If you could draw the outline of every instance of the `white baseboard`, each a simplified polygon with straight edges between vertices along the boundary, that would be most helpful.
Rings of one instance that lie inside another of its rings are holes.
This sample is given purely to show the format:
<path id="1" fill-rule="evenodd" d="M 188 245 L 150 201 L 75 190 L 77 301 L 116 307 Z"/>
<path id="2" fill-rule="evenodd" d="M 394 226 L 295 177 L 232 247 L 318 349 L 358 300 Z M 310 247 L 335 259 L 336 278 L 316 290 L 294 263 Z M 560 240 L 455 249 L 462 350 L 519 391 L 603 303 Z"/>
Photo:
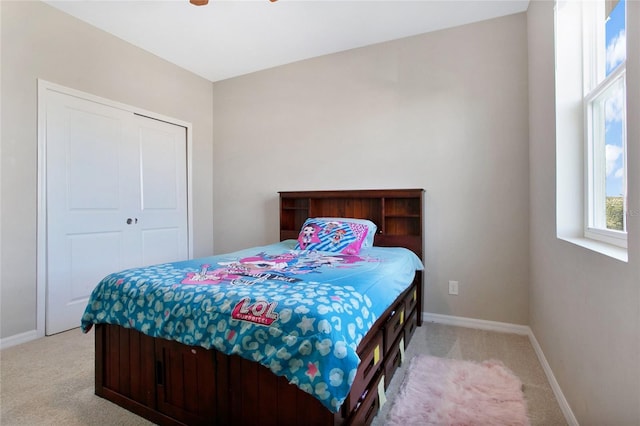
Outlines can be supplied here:
<path id="1" fill-rule="evenodd" d="M 567 422 L 571 426 L 580 426 L 564 395 L 548 363 L 540 345 L 534 335 L 532 330 L 530 330 L 529 339 L 536 353 L 553 391 Z"/>
<path id="2" fill-rule="evenodd" d="M 502 332 L 524 335 L 528 335 L 531 331 L 528 326 L 499 322 L 476 319 L 471 318 L 437 314 L 429 313 L 423 313 L 423 320 L 425 321 L 443 324 L 491 331 Z"/>
<path id="3" fill-rule="evenodd" d="M 553 392 L 567 422 L 571 426 L 580 426 L 564 395 L 542 350 L 530 327 L 522 325 L 484 320 L 423 312 L 422 316 L 424 321 L 448 325 L 492 331 L 510 333 L 528 336 L 531 343 L 545 373 Z"/>
<path id="4" fill-rule="evenodd" d="M 0 349 L 3 349 L 14 346 L 34 340 L 40 337 L 36 329 L 26 332 L 0 339 Z"/>

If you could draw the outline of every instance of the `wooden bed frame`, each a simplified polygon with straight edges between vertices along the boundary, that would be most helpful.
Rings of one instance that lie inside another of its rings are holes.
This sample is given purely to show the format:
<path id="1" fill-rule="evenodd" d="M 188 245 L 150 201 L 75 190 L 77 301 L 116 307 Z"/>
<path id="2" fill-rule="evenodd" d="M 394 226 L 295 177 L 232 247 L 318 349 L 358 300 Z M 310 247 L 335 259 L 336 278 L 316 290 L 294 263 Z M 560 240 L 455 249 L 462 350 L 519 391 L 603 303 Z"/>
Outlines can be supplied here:
<path id="1" fill-rule="evenodd" d="M 339 413 L 331 413 L 316 399 L 260 365 L 235 355 L 229 356 L 212 349 L 188 346 L 172 341 L 147 336 L 137 331 L 113 325 L 99 324 L 95 326 L 95 393 L 157 424 L 216 425 L 365 425 L 370 423 L 379 410 L 379 389 L 387 387 L 392 376 L 401 361 L 401 351 L 407 346 L 415 328 L 422 324 L 422 273 L 418 272 L 412 284 L 377 321 L 358 347 L 361 363 L 350 393 Z M 422 259 L 423 235 L 423 189 L 407 189 L 403 190 L 369 190 L 280 192 L 280 239 L 295 239 L 306 217 L 346 217 L 371 219 L 378 227 L 374 244 L 380 246 L 398 246 L 410 248 Z"/>

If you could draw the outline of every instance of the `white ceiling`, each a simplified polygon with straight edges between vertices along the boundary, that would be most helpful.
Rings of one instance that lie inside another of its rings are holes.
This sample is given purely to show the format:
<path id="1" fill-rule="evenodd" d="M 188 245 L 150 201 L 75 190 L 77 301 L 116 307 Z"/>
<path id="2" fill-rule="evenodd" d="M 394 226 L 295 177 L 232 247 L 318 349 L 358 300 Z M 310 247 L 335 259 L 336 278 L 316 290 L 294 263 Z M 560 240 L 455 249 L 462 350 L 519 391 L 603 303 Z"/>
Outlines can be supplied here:
<path id="1" fill-rule="evenodd" d="M 492 18 L 522 12 L 527 9 L 529 0 L 415 0 L 411 1 L 389 0 L 382 1 L 352 0 L 331 1 L 325 0 L 280 0 L 274 3 L 267 0 L 211 0 L 207 6 L 193 6 L 186 0 L 159 1 L 155 0 L 128 1 L 118 0 L 84 0 L 66 1 L 50 0 L 46 3 L 186 69 L 211 81 L 217 81 L 309 58 Z"/>

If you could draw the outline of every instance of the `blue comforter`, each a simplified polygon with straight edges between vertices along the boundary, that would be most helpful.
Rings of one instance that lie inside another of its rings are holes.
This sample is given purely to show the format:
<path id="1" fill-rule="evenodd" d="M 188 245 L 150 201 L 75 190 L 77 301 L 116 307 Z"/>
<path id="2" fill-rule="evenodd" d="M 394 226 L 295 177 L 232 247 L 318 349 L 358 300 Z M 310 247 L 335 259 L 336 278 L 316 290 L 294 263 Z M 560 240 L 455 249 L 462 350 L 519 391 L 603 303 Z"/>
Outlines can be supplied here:
<path id="1" fill-rule="evenodd" d="M 356 256 L 326 252 L 293 250 L 296 241 L 288 241 L 221 255 L 122 271 L 105 277 L 93 291 L 82 319 L 82 330 L 87 333 L 95 323 L 108 323 L 136 329 L 150 336 L 174 340 L 184 344 L 216 349 L 227 354 L 236 354 L 264 365 L 277 375 L 284 375 L 289 381 L 317 398 L 332 412 L 337 412 L 348 394 L 360 361 L 356 353 L 357 346 L 376 320 L 411 283 L 417 270 L 422 270 L 423 266 L 417 256 L 407 249 L 375 247 L 364 249 Z"/>

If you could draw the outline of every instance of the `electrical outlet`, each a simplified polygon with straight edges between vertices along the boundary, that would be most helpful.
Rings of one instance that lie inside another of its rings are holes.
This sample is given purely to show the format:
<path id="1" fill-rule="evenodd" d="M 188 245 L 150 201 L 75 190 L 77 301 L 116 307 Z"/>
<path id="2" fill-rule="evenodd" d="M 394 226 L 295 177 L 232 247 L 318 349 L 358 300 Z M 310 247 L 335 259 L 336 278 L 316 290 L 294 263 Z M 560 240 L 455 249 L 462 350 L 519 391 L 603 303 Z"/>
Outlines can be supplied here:
<path id="1" fill-rule="evenodd" d="M 452 295 L 458 295 L 459 293 L 459 282 L 457 281 L 449 281 L 449 294 Z"/>

